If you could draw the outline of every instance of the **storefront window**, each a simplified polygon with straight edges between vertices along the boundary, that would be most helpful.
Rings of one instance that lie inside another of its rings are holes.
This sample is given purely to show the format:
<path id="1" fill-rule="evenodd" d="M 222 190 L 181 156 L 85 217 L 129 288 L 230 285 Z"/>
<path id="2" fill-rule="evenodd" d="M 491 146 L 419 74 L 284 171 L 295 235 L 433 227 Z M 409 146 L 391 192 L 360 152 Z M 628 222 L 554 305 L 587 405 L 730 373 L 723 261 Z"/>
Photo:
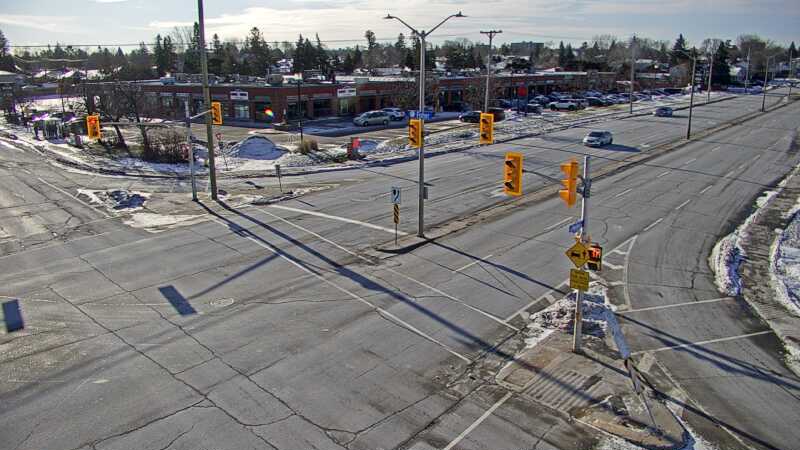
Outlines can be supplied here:
<path id="1" fill-rule="evenodd" d="M 355 97 L 351 97 L 349 98 L 339 98 L 339 114 L 344 116 L 351 115 L 355 114 Z"/>
<path id="2" fill-rule="evenodd" d="M 248 103 L 234 103 L 234 119 L 239 120 L 250 120 L 250 109 Z"/>
<path id="3" fill-rule="evenodd" d="M 274 119 L 274 112 L 272 108 L 271 102 L 262 102 L 264 101 L 254 103 L 255 113 L 255 117 L 256 121 L 260 122 L 264 122 L 271 123 Z M 272 114 L 268 113 L 272 111 Z"/>
<path id="4" fill-rule="evenodd" d="M 316 99 L 313 101 L 314 111 L 314 115 L 317 117 L 327 117 L 333 115 L 332 105 L 330 99 Z"/>

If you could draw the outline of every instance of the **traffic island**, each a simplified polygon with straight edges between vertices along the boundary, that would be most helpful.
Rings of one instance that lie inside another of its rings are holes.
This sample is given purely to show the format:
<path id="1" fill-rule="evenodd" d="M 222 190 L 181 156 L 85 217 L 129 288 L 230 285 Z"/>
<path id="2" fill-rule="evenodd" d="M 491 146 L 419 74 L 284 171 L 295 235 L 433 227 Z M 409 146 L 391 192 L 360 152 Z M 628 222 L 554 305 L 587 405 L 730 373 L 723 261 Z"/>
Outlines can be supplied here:
<path id="1" fill-rule="evenodd" d="M 532 314 L 524 313 L 514 323 L 525 330 L 517 336 L 518 350 L 514 358 L 499 370 L 495 378 L 496 384 L 566 416 L 570 419 L 608 435 L 612 435 L 644 448 L 661 450 L 683 448 L 688 434 L 683 426 L 655 391 L 647 383 L 639 382 L 640 394 L 635 392 L 631 377 L 618 350 L 614 334 L 620 332 L 613 313 L 604 301 L 604 295 L 593 286 L 594 294 L 588 293 L 584 296 L 582 329 L 583 339 L 582 352 L 578 354 L 572 352 L 575 300 L 572 294 Z"/>

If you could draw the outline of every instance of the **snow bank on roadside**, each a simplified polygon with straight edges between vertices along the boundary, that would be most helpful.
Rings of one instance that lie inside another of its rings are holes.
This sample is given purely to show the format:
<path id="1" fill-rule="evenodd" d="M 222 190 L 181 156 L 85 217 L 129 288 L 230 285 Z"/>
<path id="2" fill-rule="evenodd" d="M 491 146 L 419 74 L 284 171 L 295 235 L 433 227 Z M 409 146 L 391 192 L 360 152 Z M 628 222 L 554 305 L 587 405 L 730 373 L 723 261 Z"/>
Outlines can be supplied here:
<path id="1" fill-rule="evenodd" d="M 777 299 L 789 310 L 800 316 L 800 215 L 796 214 L 797 204 L 792 211 L 793 217 L 786 229 L 782 231 L 773 244 L 770 253 L 770 274 L 777 293 Z"/>
<path id="2" fill-rule="evenodd" d="M 139 210 L 143 208 L 145 203 L 151 194 L 142 192 L 122 190 L 101 190 L 77 189 L 78 196 L 86 197 L 90 203 L 105 207 L 110 210 L 123 211 L 127 212 Z"/>
<path id="3" fill-rule="evenodd" d="M 234 157 L 241 159 L 266 160 L 276 160 L 282 157 L 287 151 L 278 147 L 270 140 L 261 136 L 250 136 L 231 147 L 229 153 Z"/>
<path id="4" fill-rule="evenodd" d="M 720 292 L 730 296 L 737 296 L 741 290 L 741 282 L 738 272 L 740 264 L 746 256 L 741 244 L 742 240 L 747 238 L 747 227 L 759 216 L 763 207 L 779 192 L 775 191 L 765 191 L 756 201 L 757 209 L 740 225 L 730 234 L 724 237 L 715 245 L 709 258 L 709 264 L 715 274 L 715 281 Z"/>
<path id="5" fill-rule="evenodd" d="M 123 222 L 127 225 L 136 228 L 141 228 L 154 233 L 164 231 L 178 225 L 184 225 L 208 219 L 205 215 L 165 215 L 147 212 L 139 212 L 132 215 Z"/>

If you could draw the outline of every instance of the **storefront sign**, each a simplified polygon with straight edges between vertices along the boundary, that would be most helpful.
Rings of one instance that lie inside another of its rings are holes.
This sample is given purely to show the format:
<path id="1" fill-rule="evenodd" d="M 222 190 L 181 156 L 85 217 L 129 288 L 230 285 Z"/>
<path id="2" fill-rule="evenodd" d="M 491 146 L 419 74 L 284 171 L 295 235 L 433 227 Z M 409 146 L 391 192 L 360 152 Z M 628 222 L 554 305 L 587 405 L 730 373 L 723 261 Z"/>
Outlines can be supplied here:
<path id="1" fill-rule="evenodd" d="M 229 96 L 230 94 L 230 99 L 236 101 L 248 101 L 249 99 L 249 95 L 247 91 L 235 90 L 234 91 L 230 91 Z"/>
<path id="2" fill-rule="evenodd" d="M 356 88 L 340 88 L 342 89 L 337 89 L 337 97 L 340 98 L 350 97 L 354 97 L 357 95 L 356 90 Z"/>

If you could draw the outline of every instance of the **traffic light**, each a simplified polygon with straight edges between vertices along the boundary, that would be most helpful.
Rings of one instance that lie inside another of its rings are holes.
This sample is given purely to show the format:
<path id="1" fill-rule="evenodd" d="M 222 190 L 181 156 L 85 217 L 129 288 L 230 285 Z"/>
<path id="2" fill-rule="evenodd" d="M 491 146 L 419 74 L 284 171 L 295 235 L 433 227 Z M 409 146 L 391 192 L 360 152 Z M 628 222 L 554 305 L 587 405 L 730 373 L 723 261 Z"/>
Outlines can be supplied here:
<path id="1" fill-rule="evenodd" d="M 211 106 L 212 122 L 215 125 L 219 125 L 223 124 L 222 116 L 221 103 L 219 102 L 211 102 Z"/>
<path id="2" fill-rule="evenodd" d="M 86 118 L 87 134 L 90 139 L 101 139 L 100 116 L 98 115 L 88 115 Z"/>
<path id="3" fill-rule="evenodd" d="M 423 142 L 423 123 L 421 119 L 409 119 L 409 125 L 408 132 L 409 144 L 411 147 L 420 148 Z"/>
<path id="4" fill-rule="evenodd" d="M 522 195 L 522 176 L 523 170 L 522 165 L 523 161 L 523 157 L 522 153 L 510 152 L 505 153 L 504 172 L 504 191 L 507 195 L 518 196 Z"/>
<path id="5" fill-rule="evenodd" d="M 602 247 L 594 243 L 589 246 L 588 251 L 587 269 L 598 272 L 602 270 Z"/>
<path id="6" fill-rule="evenodd" d="M 494 141 L 493 136 L 493 127 L 494 115 L 490 113 L 480 113 L 480 119 L 479 142 L 482 146 L 482 144 L 493 144 Z"/>
<path id="7" fill-rule="evenodd" d="M 577 192 L 579 165 L 577 161 L 574 159 L 566 163 L 560 164 L 560 170 L 564 173 L 566 178 L 561 180 L 564 188 L 559 191 L 559 196 L 564 200 L 568 207 L 571 207 L 575 205 L 577 200 Z"/>

